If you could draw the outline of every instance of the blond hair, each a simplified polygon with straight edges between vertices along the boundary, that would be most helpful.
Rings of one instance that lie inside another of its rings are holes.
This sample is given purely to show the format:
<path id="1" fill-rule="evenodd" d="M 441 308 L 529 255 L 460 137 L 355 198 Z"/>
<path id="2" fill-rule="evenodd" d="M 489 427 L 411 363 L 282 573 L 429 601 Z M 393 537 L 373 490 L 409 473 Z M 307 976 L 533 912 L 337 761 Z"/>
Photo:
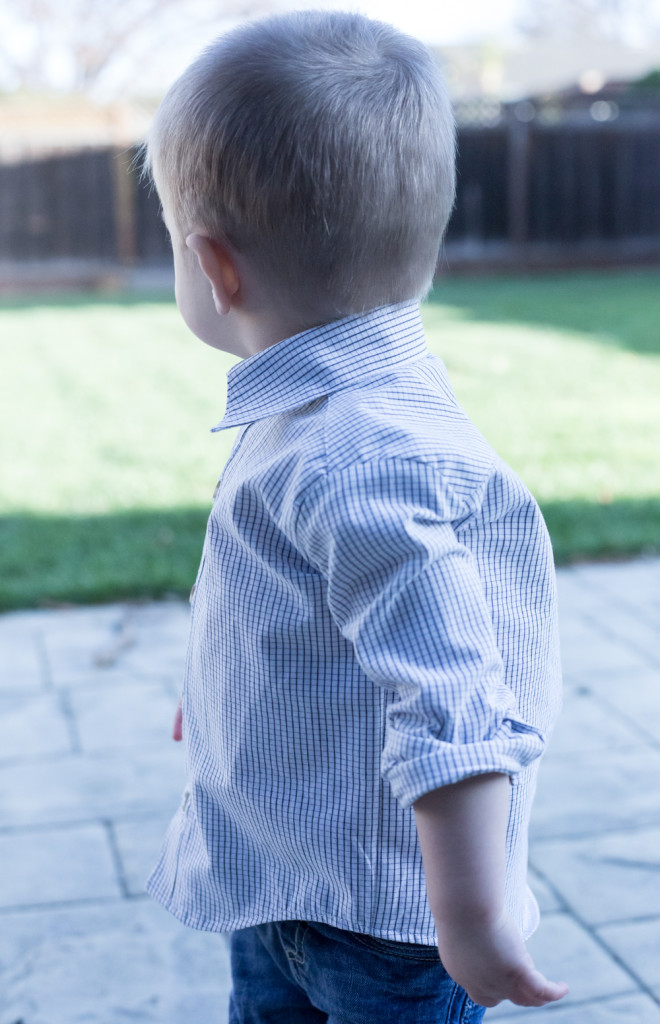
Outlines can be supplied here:
<path id="1" fill-rule="evenodd" d="M 431 285 L 442 237 L 455 197 L 455 131 L 450 104 L 437 63 L 425 46 L 391 27 L 353 13 L 312 11 L 276 16 L 246 24 L 213 42 L 170 89 L 156 114 L 146 148 L 146 167 L 154 168 L 180 223 L 199 228 L 241 251 L 263 277 L 312 318 L 339 316 L 423 295 Z"/>

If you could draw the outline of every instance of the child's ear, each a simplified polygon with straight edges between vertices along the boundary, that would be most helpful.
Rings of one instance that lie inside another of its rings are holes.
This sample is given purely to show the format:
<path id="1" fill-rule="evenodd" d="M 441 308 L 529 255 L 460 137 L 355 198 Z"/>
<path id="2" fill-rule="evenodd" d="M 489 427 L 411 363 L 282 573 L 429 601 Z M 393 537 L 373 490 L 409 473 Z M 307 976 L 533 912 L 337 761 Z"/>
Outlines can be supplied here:
<path id="1" fill-rule="evenodd" d="M 193 233 L 186 237 L 186 245 L 197 257 L 201 270 L 210 282 L 216 311 L 221 315 L 229 312 L 232 306 L 234 298 L 240 286 L 236 265 L 231 251 L 221 243 L 215 241 L 204 235 Z"/>

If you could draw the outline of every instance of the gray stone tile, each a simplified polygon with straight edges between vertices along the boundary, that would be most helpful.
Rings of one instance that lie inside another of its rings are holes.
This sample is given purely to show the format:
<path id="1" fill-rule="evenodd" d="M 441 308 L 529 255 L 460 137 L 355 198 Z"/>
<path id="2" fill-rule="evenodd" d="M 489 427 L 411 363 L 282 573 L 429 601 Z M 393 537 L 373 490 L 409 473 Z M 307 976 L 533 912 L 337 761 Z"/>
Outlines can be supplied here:
<path id="1" fill-rule="evenodd" d="M 32 829 L 0 835 L 0 907 L 31 906 L 53 902 L 117 897 L 121 895 L 106 830 L 100 825 L 88 825 L 70 828 Z"/>
<path id="2" fill-rule="evenodd" d="M 88 681 L 99 669 L 110 668 L 114 665 L 113 653 L 129 641 L 125 629 L 127 609 L 119 604 L 95 608 L 76 608 L 53 612 L 43 629 L 43 639 L 51 680 L 56 686 Z"/>
<path id="3" fill-rule="evenodd" d="M 187 641 L 190 622 L 190 606 L 189 601 L 169 601 L 132 606 L 130 613 L 131 621 L 139 635 L 148 642 L 151 638 L 159 641 L 185 645 Z"/>
<path id="4" fill-rule="evenodd" d="M 605 926 L 599 929 L 599 933 L 605 942 L 638 977 L 660 995 L 660 916 L 649 920 Z"/>
<path id="5" fill-rule="evenodd" d="M 23 692 L 39 690 L 44 686 L 44 675 L 36 644 L 32 643 L 23 644 L 15 639 L 0 640 L 0 692 Z"/>
<path id="6" fill-rule="evenodd" d="M 595 623 L 615 641 L 638 652 L 651 664 L 660 665 L 660 632 L 658 628 L 658 621 L 646 620 L 633 608 L 627 608 L 618 603 L 601 601 L 590 612 L 590 616 Z"/>
<path id="7" fill-rule="evenodd" d="M 147 682 L 156 682 L 168 690 L 173 698 L 177 698 L 181 690 L 180 681 L 180 676 L 171 676 L 155 666 L 153 671 L 137 670 L 129 670 L 115 664 L 101 667 L 93 667 L 87 671 L 63 675 L 56 680 L 55 689 L 74 693 L 79 690 L 88 691 L 94 690 L 98 692 L 119 687 L 129 687 Z"/>
<path id="8" fill-rule="evenodd" d="M 188 638 L 190 615 L 190 605 L 186 602 L 165 602 L 131 608 L 127 621 L 134 641 L 124 648 L 117 660 L 117 665 L 125 670 L 148 676 L 160 675 L 180 680 L 183 674 Z"/>
<path id="9" fill-rule="evenodd" d="M 44 641 L 53 682 L 57 686 L 100 685 L 117 683 L 123 678 L 164 678 L 179 682 L 184 668 L 189 622 L 189 606 L 181 602 L 167 602 L 162 604 L 109 606 L 99 609 L 77 609 L 59 615 L 44 631 Z"/>
<path id="10" fill-rule="evenodd" d="M 53 609 L 27 609 L 23 610 L 4 612 L 0 614 L 0 638 L 7 636 L 26 636 L 38 634 L 43 627 L 52 621 L 54 613 Z"/>
<path id="11" fill-rule="evenodd" d="M 227 946 L 224 937 L 187 929 L 150 901 L 123 901 L 116 904 L 0 915 L 0 1023 L 9 1024 L 21 1019 L 27 1024 L 164 1024 L 226 1024 L 230 984 Z"/>
<path id="12" fill-rule="evenodd" d="M 0 695 L 0 719 L 2 723 L 2 741 L 0 745 L 0 762 L 12 759 L 18 759 L 70 752 L 71 743 L 68 723 L 59 694 L 39 692 L 26 695 Z"/>
<path id="13" fill-rule="evenodd" d="M 0 616 L 0 691 L 17 692 L 21 693 L 42 688 L 46 681 L 43 663 L 39 648 L 40 641 L 39 624 L 42 620 L 29 613 L 14 613 Z"/>
<path id="14" fill-rule="evenodd" d="M 573 616 L 581 611 L 590 588 L 588 582 L 585 582 L 580 572 L 580 566 L 564 567 L 557 571 L 557 585 L 560 613 L 561 617 Z"/>
<path id="15" fill-rule="evenodd" d="M 606 596 L 615 602 L 637 607 L 642 616 L 655 617 L 655 613 L 660 610 L 660 558 L 642 558 L 623 563 L 604 563 L 580 566 L 577 571 L 579 582 L 587 586 L 596 594 L 602 598 Z"/>
<path id="16" fill-rule="evenodd" d="M 604 706 L 585 687 L 576 689 L 566 688 L 564 693 L 563 708 L 558 724 L 552 736 L 550 749 L 552 757 L 557 758 L 564 755 L 592 751 L 606 751 L 616 748 L 631 748 L 639 744 L 639 733 L 632 725 L 625 722 L 615 709 Z"/>
<path id="17" fill-rule="evenodd" d="M 605 997 L 631 993 L 637 988 L 627 972 L 621 969 L 613 958 L 607 955 L 591 935 L 566 914 L 551 914 L 542 919 L 540 927 L 528 942 L 528 948 L 538 969 L 552 981 L 565 981 L 570 987 L 570 992 L 561 1002 L 562 1006 Z M 488 1011 L 487 1019 L 496 1019 L 519 1011 L 508 1001 Z"/>
<path id="18" fill-rule="evenodd" d="M 128 754 L 73 755 L 36 763 L 16 763 L 0 766 L 0 826 L 11 827 L 104 819 L 141 814 L 152 815 L 173 813 L 179 803 L 184 784 L 183 750 L 171 741 L 161 748 L 148 751 L 132 751 Z"/>
<path id="19" fill-rule="evenodd" d="M 531 858 L 571 908 L 578 913 L 581 919 L 595 924 L 660 913 L 660 826 L 651 829 L 607 834 L 581 840 L 565 840 L 535 843 L 532 849 Z M 660 932 L 657 941 L 660 947 Z"/>
<path id="20" fill-rule="evenodd" d="M 173 806 L 171 815 L 162 815 L 152 818 L 141 818 L 135 821 L 114 822 L 114 831 L 116 844 L 123 867 L 126 884 L 131 895 L 140 895 L 144 893 L 146 880 L 156 863 L 171 818 L 176 808 Z"/>
<path id="21" fill-rule="evenodd" d="M 156 679 L 169 682 L 176 691 L 180 693 L 185 667 L 185 645 L 174 650 L 169 650 L 163 647 L 151 649 L 136 649 L 121 662 L 122 666 L 136 676 L 146 679 Z"/>
<path id="22" fill-rule="evenodd" d="M 660 742 L 660 668 L 614 675 L 604 674 L 589 684 L 594 693 L 629 722 L 637 726 L 641 737 L 651 737 Z"/>
<path id="23" fill-rule="evenodd" d="M 612 750 L 605 756 L 598 752 L 582 755 L 554 757 L 551 749 L 540 768 L 537 794 L 532 815 L 531 834 L 534 840 L 562 836 L 586 836 L 594 833 L 655 825 L 660 819 L 660 788 L 648 781 L 660 778 L 660 751 L 640 745 L 637 749 Z"/>
<path id="24" fill-rule="evenodd" d="M 71 691 L 71 705 L 73 709 L 83 750 L 96 751 L 153 745 L 160 746 L 171 741 L 172 724 L 176 708 L 176 701 L 167 687 L 158 682 L 133 681 L 107 686 L 101 689 L 86 687 Z"/>
<path id="25" fill-rule="evenodd" d="M 581 601 L 577 594 L 570 603 L 570 611 L 567 624 L 570 632 L 571 624 L 586 624 L 627 648 L 634 648 L 652 662 L 658 663 L 660 659 L 660 634 L 658 630 L 660 615 L 660 561 L 656 560 L 652 563 L 635 562 L 617 566 L 603 565 L 580 567 L 581 579 L 586 588 Z"/>
<path id="26" fill-rule="evenodd" d="M 588 605 L 585 601 L 585 606 L 580 614 L 573 613 L 567 614 L 560 612 L 559 621 L 562 655 L 573 646 L 578 647 L 582 645 L 590 646 L 597 643 L 601 637 L 601 632 L 592 624 L 584 619 L 583 613 L 588 610 Z"/>
<path id="27" fill-rule="evenodd" d="M 518 1024 L 540 1024 L 543 1020 L 549 1024 L 660 1024 L 660 1006 L 647 995 L 640 994 L 593 1002 L 577 1007 L 573 1005 L 564 1005 L 565 1001 L 545 1007 L 533 1009 L 511 1008 L 511 1012 L 500 1018 L 504 1021 L 514 1021 Z M 490 1012 L 485 1019 L 490 1019 Z"/>
<path id="28" fill-rule="evenodd" d="M 600 631 L 583 622 L 576 622 L 569 631 L 565 630 L 561 642 L 562 667 L 567 674 L 589 680 L 603 673 L 643 671 L 649 667 L 648 657 L 641 651 L 633 649 L 626 643 L 616 637 Z"/>

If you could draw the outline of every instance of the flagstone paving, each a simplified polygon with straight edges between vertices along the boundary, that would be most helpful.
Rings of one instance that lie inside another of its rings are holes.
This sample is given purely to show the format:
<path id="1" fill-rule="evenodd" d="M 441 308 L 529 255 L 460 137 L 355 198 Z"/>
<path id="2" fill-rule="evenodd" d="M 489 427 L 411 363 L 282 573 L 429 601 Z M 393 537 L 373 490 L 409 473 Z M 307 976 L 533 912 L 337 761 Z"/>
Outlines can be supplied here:
<path id="1" fill-rule="evenodd" d="M 169 739 L 186 646 L 188 607 L 181 602 L 19 612 L 0 616 L 0 925 L 0 1024 L 226 1024 L 229 982 L 227 938 L 188 930 L 147 898 L 143 887 L 184 784 L 183 750 Z M 570 983 L 570 995 L 556 1006 L 530 1011 L 504 1004 L 488 1013 L 488 1020 L 522 1024 L 660 1024 L 660 558 L 625 563 L 576 567 L 559 571 L 563 663 L 566 683 L 564 712 L 541 769 L 530 840 L 531 881 L 543 910 L 542 925 L 530 941 L 530 950 L 544 973 Z"/>

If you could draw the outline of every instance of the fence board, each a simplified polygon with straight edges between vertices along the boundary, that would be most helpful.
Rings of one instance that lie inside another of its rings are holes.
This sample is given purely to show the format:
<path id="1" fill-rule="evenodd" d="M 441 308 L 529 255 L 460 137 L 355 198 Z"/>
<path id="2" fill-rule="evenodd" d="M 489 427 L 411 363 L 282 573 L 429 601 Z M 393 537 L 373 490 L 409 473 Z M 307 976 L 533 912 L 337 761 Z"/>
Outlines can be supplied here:
<path id="1" fill-rule="evenodd" d="M 465 127 L 459 131 L 457 200 L 447 234 L 448 252 L 466 245 L 476 260 L 509 245 L 523 260 L 526 247 L 551 246 L 569 262 L 591 246 L 619 248 L 627 260 L 639 239 L 646 252 L 660 246 L 660 119 L 649 118 L 600 124 L 565 124 L 521 123 L 513 119 L 486 128 Z M 0 258 L 1 262 L 59 259 L 83 259 L 155 267 L 170 264 L 171 254 L 166 232 L 158 216 L 159 198 L 146 182 L 140 182 L 131 151 L 89 150 L 18 164 L 0 165 Z"/>

